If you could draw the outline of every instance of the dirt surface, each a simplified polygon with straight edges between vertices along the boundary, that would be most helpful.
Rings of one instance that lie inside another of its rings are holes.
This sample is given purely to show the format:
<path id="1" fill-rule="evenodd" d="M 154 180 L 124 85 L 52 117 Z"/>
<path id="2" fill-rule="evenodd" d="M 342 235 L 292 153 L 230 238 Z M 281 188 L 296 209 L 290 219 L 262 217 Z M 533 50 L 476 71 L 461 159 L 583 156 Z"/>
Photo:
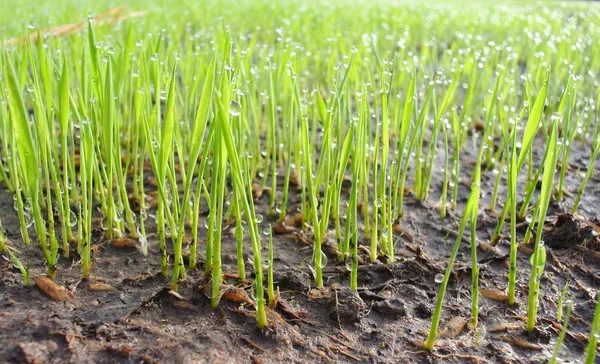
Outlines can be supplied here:
<path id="1" fill-rule="evenodd" d="M 482 176 L 482 198 L 478 226 L 480 277 L 481 296 L 479 327 L 469 328 L 471 285 L 470 250 L 467 236 L 463 243 L 448 287 L 436 350 L 430 353 L 417 346 L 427 336 L 438 288 L 435 277 L 444 271 L 469 189 L 467 184 L 461 184 L 459 207 L 445 219 L 440 218 L 436 202 L 441 189 L 435 173 L 429 202 L 418 202 L 408 193 L 405 199 L 405 214 L 395 235 L 397 264 L 368 264 L 368 254 L 361 250 L 364 261 L 359 268 L 359 288 L 357 293 L 349 290 L 349 272 L 344 262 L 338 262 L 333 251 L 333 237 L 324 248 L 329 260 L 325 269 L 325 290 L 314 289 L 309 264 L 312 253 L 312 236 L 299 230 L 275 236 L 275 282 L 281 292 L 278 306 L 268 311 L 269 329 L 257 330 L 248 298 L 252 296 L 251 282 L 241 284 L 231 277 L 218 309 L 213 310 L 204 289 L 203 263 L 198 271 L 191 272 L 177 294 L 168 291 L 169 279 L 160 275 L 159 256 L 156 236 L 150 236 L 150 254 L 145 257 L 136 249 L 118 249 L 101 240 L 100 231 L 95 236 L 92 279 L 80 282 L 80 262 L 61 258 L 56 281 L 72 292 L 70 300 L 56 302 L 33 285 L 23 286 L 21 277 L 6 257 L 0 260 L 0 362 L 56 363 L 71 362 L 85 363 L 194 362 L 228 363 L 313 362 L 462 362 L 537 363 L 550 356 L 561 327 L 556 318 L 557 302 L 566 281 L 570 282 L 569 294 L 574 303 L 574 310 L 560 357 L 581 363 L 594 311 L 600 261 L 597 178 L 590 180 L 577 216 L 567 215 L 573 198 L 569 193 L 566 200 L 551 206 L 544 235 L 549 254 L 541 285 L 538 329 L 530 334 L 524 330 L 529 272 L 530 245 L 519 249 L 517 290 L 519 305 L 510 307 L 502 300 L 507 284 L 509 243 L 507 222 L 504 231 L 508 234 L 494 248 L 486 245 L 495 226 L 505 193 L 505 186 L 500 187 L 500 203 L 495 213 L 488 211 L 494 180 L 492 170 Z M 586 171 L 590 149 L 574 145 L 566 191 L 575 194 L 581 179 L 575 171 Z M 19 230 L 10 195 L 5 190 L 0 195 L 1 217 L 9 239 L 19 242 Z M 223 247 L 224 273 L 235 274 L 236 268 L 234 226 L 224 228 Z M 31 277 L 45 273 L 41 253 L 35 246 L 25 247 L 19 243 L 22 260 L 30 262 Z M 469 181 L 474 159 L 473 151 L 462 153 L 461 172 L 464 181 Z M 257 200 L 257 210 L 265 216 L 264 225 L 275 222 L 267 217 L 268 192 Z M 290 207 L 300 200 L 299 191 L 294 188 Z M 544 148 L 534 148 L 540 158 Z M 247 244 L 245 254 L 250 258 L 250 249 Z M 205 253 L 200 245 L 201 263 Z M 518 237 L 525 233 L 523 223 Z"/>

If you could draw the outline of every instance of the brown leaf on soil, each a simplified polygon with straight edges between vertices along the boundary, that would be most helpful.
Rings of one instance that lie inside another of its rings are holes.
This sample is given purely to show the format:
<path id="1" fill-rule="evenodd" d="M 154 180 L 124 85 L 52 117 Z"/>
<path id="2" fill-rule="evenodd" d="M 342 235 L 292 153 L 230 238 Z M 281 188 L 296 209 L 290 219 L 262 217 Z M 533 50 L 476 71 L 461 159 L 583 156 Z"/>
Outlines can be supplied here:
<path id="1" fill-rule="evenodd" d="M 115 289 L 110 285 L 105 283 L 104 283 L 92 283 L 88 285 L 87 289 L 90 291 L 111 291 Z"/>
<path id="2" fill-rule="evenodd" d="M 290 176 L 290 184 L 294 186 L 300 186 L 300 179 L 296 171 L 292 171 L 291 175 Z"/>
<path id="3" fill-rule="evenodd" d="M 500 250 L 495 246 L 491 245 L 491 244 L 486 242 L 480 241 L 478 245 L 479 249 L 483 252 L 485 252 L 493 254 L 496 256 L 501 256 L 502 254 Z"/>
<path id="4" fill-rule="evenodd" d="M 522 328 L 523 328 L 523 324 L 519 322 L 515 322 L 511 323 L 503 323 L 493 326 L 487 330 L 487 331 L 491 333 L 502 332 L 518 330 Z"/>
<path id="5" fill-rule="evenodd" d="M 292 226 L 289 226 L 282 222 L 280 222 L 273 226 L 272 227 L 273 232 L 274 232 L 277 234 L 285 234 L 290 233 L 296 230 L 296 228 Z"/>
<path id="6" fill-rule="evenodd" d="M 302 223 L 303 218 L 303 214 L 301 213 L 296 213 L 298 214 L 291 215 L 287 215 L 283 223 L 289 226 L 300 227 Z"/>
<path id="7" fill-rule="evenodd" d="M 262 195 L 264 190 L 261 187 L 258 183 L 253 183 L 252 186 L 252 191 L 253 197 L 255 200 L 259 199 Z"/>
<path id="8" fill-rule="evenodd" d="M 505 302 L 508 298 L 507 294 L 501 291 L 485 288 L 480 288 L 480 293 L 485 297 L 494 300 L 494 301 Z"/>
<path id="9" fill-rule="evenodd" d="M 68 292 L 66 288 L 57 284 L 48 277 L 46 276 L 36 276 L 34 279 L 36 286 L 47 295 L 55 300 L 60 301 L 64 301 L 68 299 Z"/>
<path id="10" fill-rule="evenodd" d="M 147 181 L 146 183 L 151 186 L 156 187 L 158 186 L 157 182 L 155 178 L 156 177 L 150 176 L 148 178 L 147 176 Z"/>
<path id="11" fill-rule="evenodd" d="M 119 238 L 115 239 L 111 239 L 111 244 L 114 248 L 123 249 L 131 249 L 136 247 L 138 243 L 136 240 L 128 238 Z"/>
<path id="12" fill-rule="evenodd" d="M 440 334 L 440 337 L 453 338 L 459 336 L 466 327 L 467 325 L 467 320 L 460 316 L 456 316 L 449 321 L 444 329 Z"/>
<path id="13" fill-rule="evenodd" d="M 244 289 L 233 286 L 229 286 L 223 291 L 222 296 L 225 300 L 236 303 L 245 303 L 254 306 L 254 302 L 250 298 L 247 293 Z"/>
<path id="14" fill-rule="evenodd" d="M 533 250 L 532 249 L 528 247 L 523 244 L 519 244 L 518 246 L 518 250 L 526 254 L 530 254 L 529 255 L 533 254 Z"/>
<path id="15" fill-rule="evenodd" d="M 540 350 L 544 349 L 539 345 L 534 343 L 532 343 L 522 338 L 512 335 L 495 335 L 497 336 L 493 336 L 493 339 L 509 343 L 516 346 L 526 349 L 536 350 Z"/>
<path id="16" fill-rule="evenodd" d="M 277 301 L 277 307 L 279 307 L 282 311 L 290 316 L 295 319 L 299 320 L 303 320 L 303 318 L 306 314 L 306 312 L 299 309 L 294 308 L 292 305 L 285 300 L 281 299 Z"/>
<path id="17" fill-rule="evenodd" d="M 393 231 L 399 233 L 403 236 L 410 242 L 414 241 L 413 240 L 413 238 L 412 234 L 405 229 L 399 224 L 394 224 L 393 227 Z"/>

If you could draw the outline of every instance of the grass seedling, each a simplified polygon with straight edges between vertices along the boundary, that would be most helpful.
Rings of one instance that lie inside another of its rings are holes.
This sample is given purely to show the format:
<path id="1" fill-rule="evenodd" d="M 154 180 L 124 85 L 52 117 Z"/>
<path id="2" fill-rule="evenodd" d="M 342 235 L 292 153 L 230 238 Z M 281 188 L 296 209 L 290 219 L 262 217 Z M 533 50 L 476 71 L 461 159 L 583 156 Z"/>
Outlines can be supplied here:
<path id="1" fill-rule="evenodd" d="M 47 246 L 48 241 L 46 225 L 42 215 L 40 203 L 41 197 L 40 193 L 42 180 L 38 166 L 38 154 L 36 150 L 33 136 L 30 129 L 28 120 L 19 85 L 11 59 L 9 57 L 5 63 L 5 70 L 4 74 L 7 79 L 8 87 L 8 99 L 15 141 L 14 147 L 17 148 L 19 158 L 23 164 L 24 189 L 27 193 L 27 203 L 33 216 L 38 241 L 44 254 L 47 266 L 48 276 L 55 277 L 56 252 L 56 248 Z"/>
<path id="2" fill-rule="evenodd" d="M 13 251 L 12 248 L 7 245 L 7 240 L 2 228 L 2 226 L 0 223 L 0 252 L 2 252 L 9 255 L 13 263 L 13 265 L 19 269 L 25 285 L 30 285 L 29 274 L 29 268 L 23 265 L 16 255 Z"/>
<path id="3" fill-rule="evenodd" d="M 548 89 L 548 81 L 550 73 L 548 73 L 545 81 L 538 95 L 531 111 L 526 125 L 521 143 L 521 147 L 517 161 L 517 176 L 530 152 L 533 141 L 539 129 L 541 119 Z M 492 242 L 496 242 L 499 237 L 500 236 L 506 215 L 510 206 L 505 204 L 500 215 L 499 220 L 491 240 Z M 528 169 L 530 174 L 531 168 Z"/>
<path id="4" fill-rule="evenodd" d="M 571 212 L 573 214 L 575 214 L 581 200 L 584 191 L 588 181 L 594 173 L 596 159 L 600 151 L 600 136 L 597 135 L 594 143 L 592 152 L 587 167 L 587 171 L 576 195 Z"/>
<path id="5" fill-rule="evenodd" d="M 537 316 L 539 289 L 540 282 L 546 260 L 546 251 L 541 239 L 546 215 L 552 192 L 556 163 L 560 149 L 558 142 L 558 123 L 556 119 L 553 121 L 552 130 L 548 141 L 547 154 L 544 169 L 541 191 L 539 199 L 539 212 L 537 218 L 538 223 L 534 247 L 534 252 L 531 258 L 531 262 L 532 268 L 529 286 L 527 331 L 534 331 Z"/>
<path id="6" fill-rule="evenodd" d="M 306 182 L 307 186 L 308 201 L 312 218 L 314 237 L 314 248 L 313 253 L 315 276 L 315 285 L 319 288 L 323 288 L 323 282 L 322 269 L 324 265 L 323 253 L 321 247 L 320 224 L 318 210 L 317 192 L 314 183 L 312 171 L 312 157 L 308 139 L 308 119 L 305 116 L 301 121 L 301 130 L 303 150 L 303 154 L 304 158 L 302 167 L 304 171 L 304 181 Z"/>
<path id="7" fill-rule="evenodd" d="M 515 305 L 515 295 L 517 272 L 517 253 L 518 249 L 517 236 L 517 177 L 518 173 L 516 141 L 517 128 L 516 125 L 513 129 L 511 138 L 511 144 L 510 161 L 508 171 L 508 199 L 504 205 L 510 205 L 510 225 L 511 229 L 510 242 L 510 255 L 509 272 L 508 293 L 508 297 L 507 301 L 509 305 Z"/>
<path id="8" fill-rule="evenodd" d="M 478 308 L 478 266 L 475 251 L 476 235 L 473 233 L 477 231 L 473 226 L 476 220 L 478 209 L 480 189 L 479 180 L 481 166 L 482 150 L 479 155 L 475 171 L 470 195 L 463 214 L 455 243 L 443 278 L 441 282 L 433 315 L 428 337 L 424 345 L 425 349 L 432 350 L 435 344 L 445 293 L 452 269 L 457 256 L 464 232 L 468 223 L 471 222 L 471 240 L 473 277 L 472 282 L 472 320 L 475 325 L 477 324 Z"/>
<path id="9" fill-rule="evenodd" d="M 561 348 L 567 331 L 569 320 L 572 311 L 573 305 L 573 301 L 568 301 L 566 316 L 564 321 L 556 343 L 555 344 L 552 356 L 549 361 L 549 364 L 554 364 L 557 362 L 559 353 Z"/>
<path id="10" fill-rule="evenodd" d="M 275 307 L 277 303 L 278 294 L 277 296 L 274 289 L 273 274 L 273 233 L 271 225 L 265 230 L 265 234 L 269 235 L 268 259 L 268 284 L 267 282 L 268 288 L 268 305 L 271 307 Z"/>
<path id="11" fill-rule="evenodd" d="M 557 322 L 561 322 L 562 321 L 563 311 L 563 306 L 568 293 L 569 284 L 568 280 L 565 284 L 565 285 L 557 302 L 557 311 L 556 318 Z"/>
<path id="12" fill-rule="evenodd" d="M 589 338 L 589 342 L 586 351 L 586 357 L 585 364 L 591 364 L 595 363 L 597 344 L 600 333 L 600 296 L 596 297 L 597 302 L 594 315 L 593 321 L 591 327 Z"/>

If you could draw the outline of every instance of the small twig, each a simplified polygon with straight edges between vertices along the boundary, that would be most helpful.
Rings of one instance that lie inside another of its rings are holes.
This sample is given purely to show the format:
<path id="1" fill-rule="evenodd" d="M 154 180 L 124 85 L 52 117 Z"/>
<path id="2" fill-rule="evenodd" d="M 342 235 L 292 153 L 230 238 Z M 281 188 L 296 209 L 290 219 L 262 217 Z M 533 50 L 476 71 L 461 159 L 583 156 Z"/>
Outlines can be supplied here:
<path id="1" fill-rule="evenodd" d="M 242 341 L 243 341 L 248 345 L 253 348 L 261 352 L 265 352 L 266 350 L 262 348 L 262 347 L 255 343 L 253 341 L 246 337 L 240 337 Z"/>

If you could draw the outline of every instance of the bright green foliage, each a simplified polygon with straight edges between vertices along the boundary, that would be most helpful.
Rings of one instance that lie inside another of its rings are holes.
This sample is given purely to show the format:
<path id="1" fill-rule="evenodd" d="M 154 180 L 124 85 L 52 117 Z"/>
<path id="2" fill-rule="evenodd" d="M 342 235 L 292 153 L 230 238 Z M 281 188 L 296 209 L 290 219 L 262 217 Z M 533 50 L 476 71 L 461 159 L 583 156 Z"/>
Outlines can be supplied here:
<path id="1" fill-rule="evenodd" d="M 301 4 L 287 0 L 224 3 L 211 0 L 201 2 L 185 0 L 169 7 L 158 1 L 133 0 L 120 16 L 97 22 L 86 14 L 108 11 L 109 1 L 65 1 L 52 5 L 17 0 L 6 4 L 3 14 L 28 14 L 31 20 L 0 15 L 3 50 L 0 60 L 0 182 L 14 197 L 22 241 L 7 242 L 0 236 L 0 248 L 28 280 L 29 271 L 19 260 L 19 244 L 38 241 L 48 275 L 55 277 L 59 256 L 81 262 L 82 278 L 92 277 L 95 220 L 104 231 L 103 239 L 131 238 L 146 256 L 157 245 L 161 274 L 170 277 L 173 290 L 197 267 L 212 278 L 212 306 L 219 304 L 224 273 L 221 261 L 223 240 L 229 233 L 226 226 L 235 226 L 237 271 L 240 284 L 252 277 L 258 327 L 266 327 L 265 296 L 271 306 L 277 299 L 272 280 L 280 241 L 274 233 L 284 226 L 291 213 L 302 213 L 302 234 L 314 246 L 305 268 L 314 270 L 314 285 L 325 290 L 328 281 L 323 269 L 329 258 L 349 267 L 349 288 L 359 290 L 359 252 L 368 249 L 368 264 L 398 262 L 397 248 L 406 240 L 398 231 L 410 228 L 411 204 L 440 198 L 440 216 L 448 223 L 462 209 L 460 228 L 438 296 L 427 347 L 434 347 L 444 296 L 464 231 L 470 225 L 473 324 L 477 324 L 478 306 L 477 214 L 503 204 L 492 243 L 510 231 L 510 265 L 508 271 L 508 304 L 517 302 L 517 225 L 534 211 L 524 243 L 536 232 L 529 295 L 529 330 L 533 330 L 545 257 L 542 232 L 549 204 L 555 196 L 576 213 L 600 150 L 598 131 L 600 93 L 593 76 L 600 74 L 600 47 L 595 46 L 600 12 L 598 6 L 577 4 L 407 4 L 384 0 L 312 2 Z M 266 293 L 264 289 L 260 212 L 277 221 L 270 232 Z M 590 154 L 586 175 L 569 175 L 573 148 Z M 72 34 L 48 34 L 48 26 L 80 23 Z M 582 181 L 574 198 L 567 192 L 571 180 Z M 555 168 L 559 164 L 558 193 L 553 196 Z M 464 186 L 471 186 L 467 205 L 463 207 Z M 537 178 L 543 177 L 541 195 L 536 195 Z M 493 178 L 493 191 L 479 186 Z M 510 228 L 503 226 L 510 211 Z M 333 242 L 333 252 L 322 247 Z"/>

